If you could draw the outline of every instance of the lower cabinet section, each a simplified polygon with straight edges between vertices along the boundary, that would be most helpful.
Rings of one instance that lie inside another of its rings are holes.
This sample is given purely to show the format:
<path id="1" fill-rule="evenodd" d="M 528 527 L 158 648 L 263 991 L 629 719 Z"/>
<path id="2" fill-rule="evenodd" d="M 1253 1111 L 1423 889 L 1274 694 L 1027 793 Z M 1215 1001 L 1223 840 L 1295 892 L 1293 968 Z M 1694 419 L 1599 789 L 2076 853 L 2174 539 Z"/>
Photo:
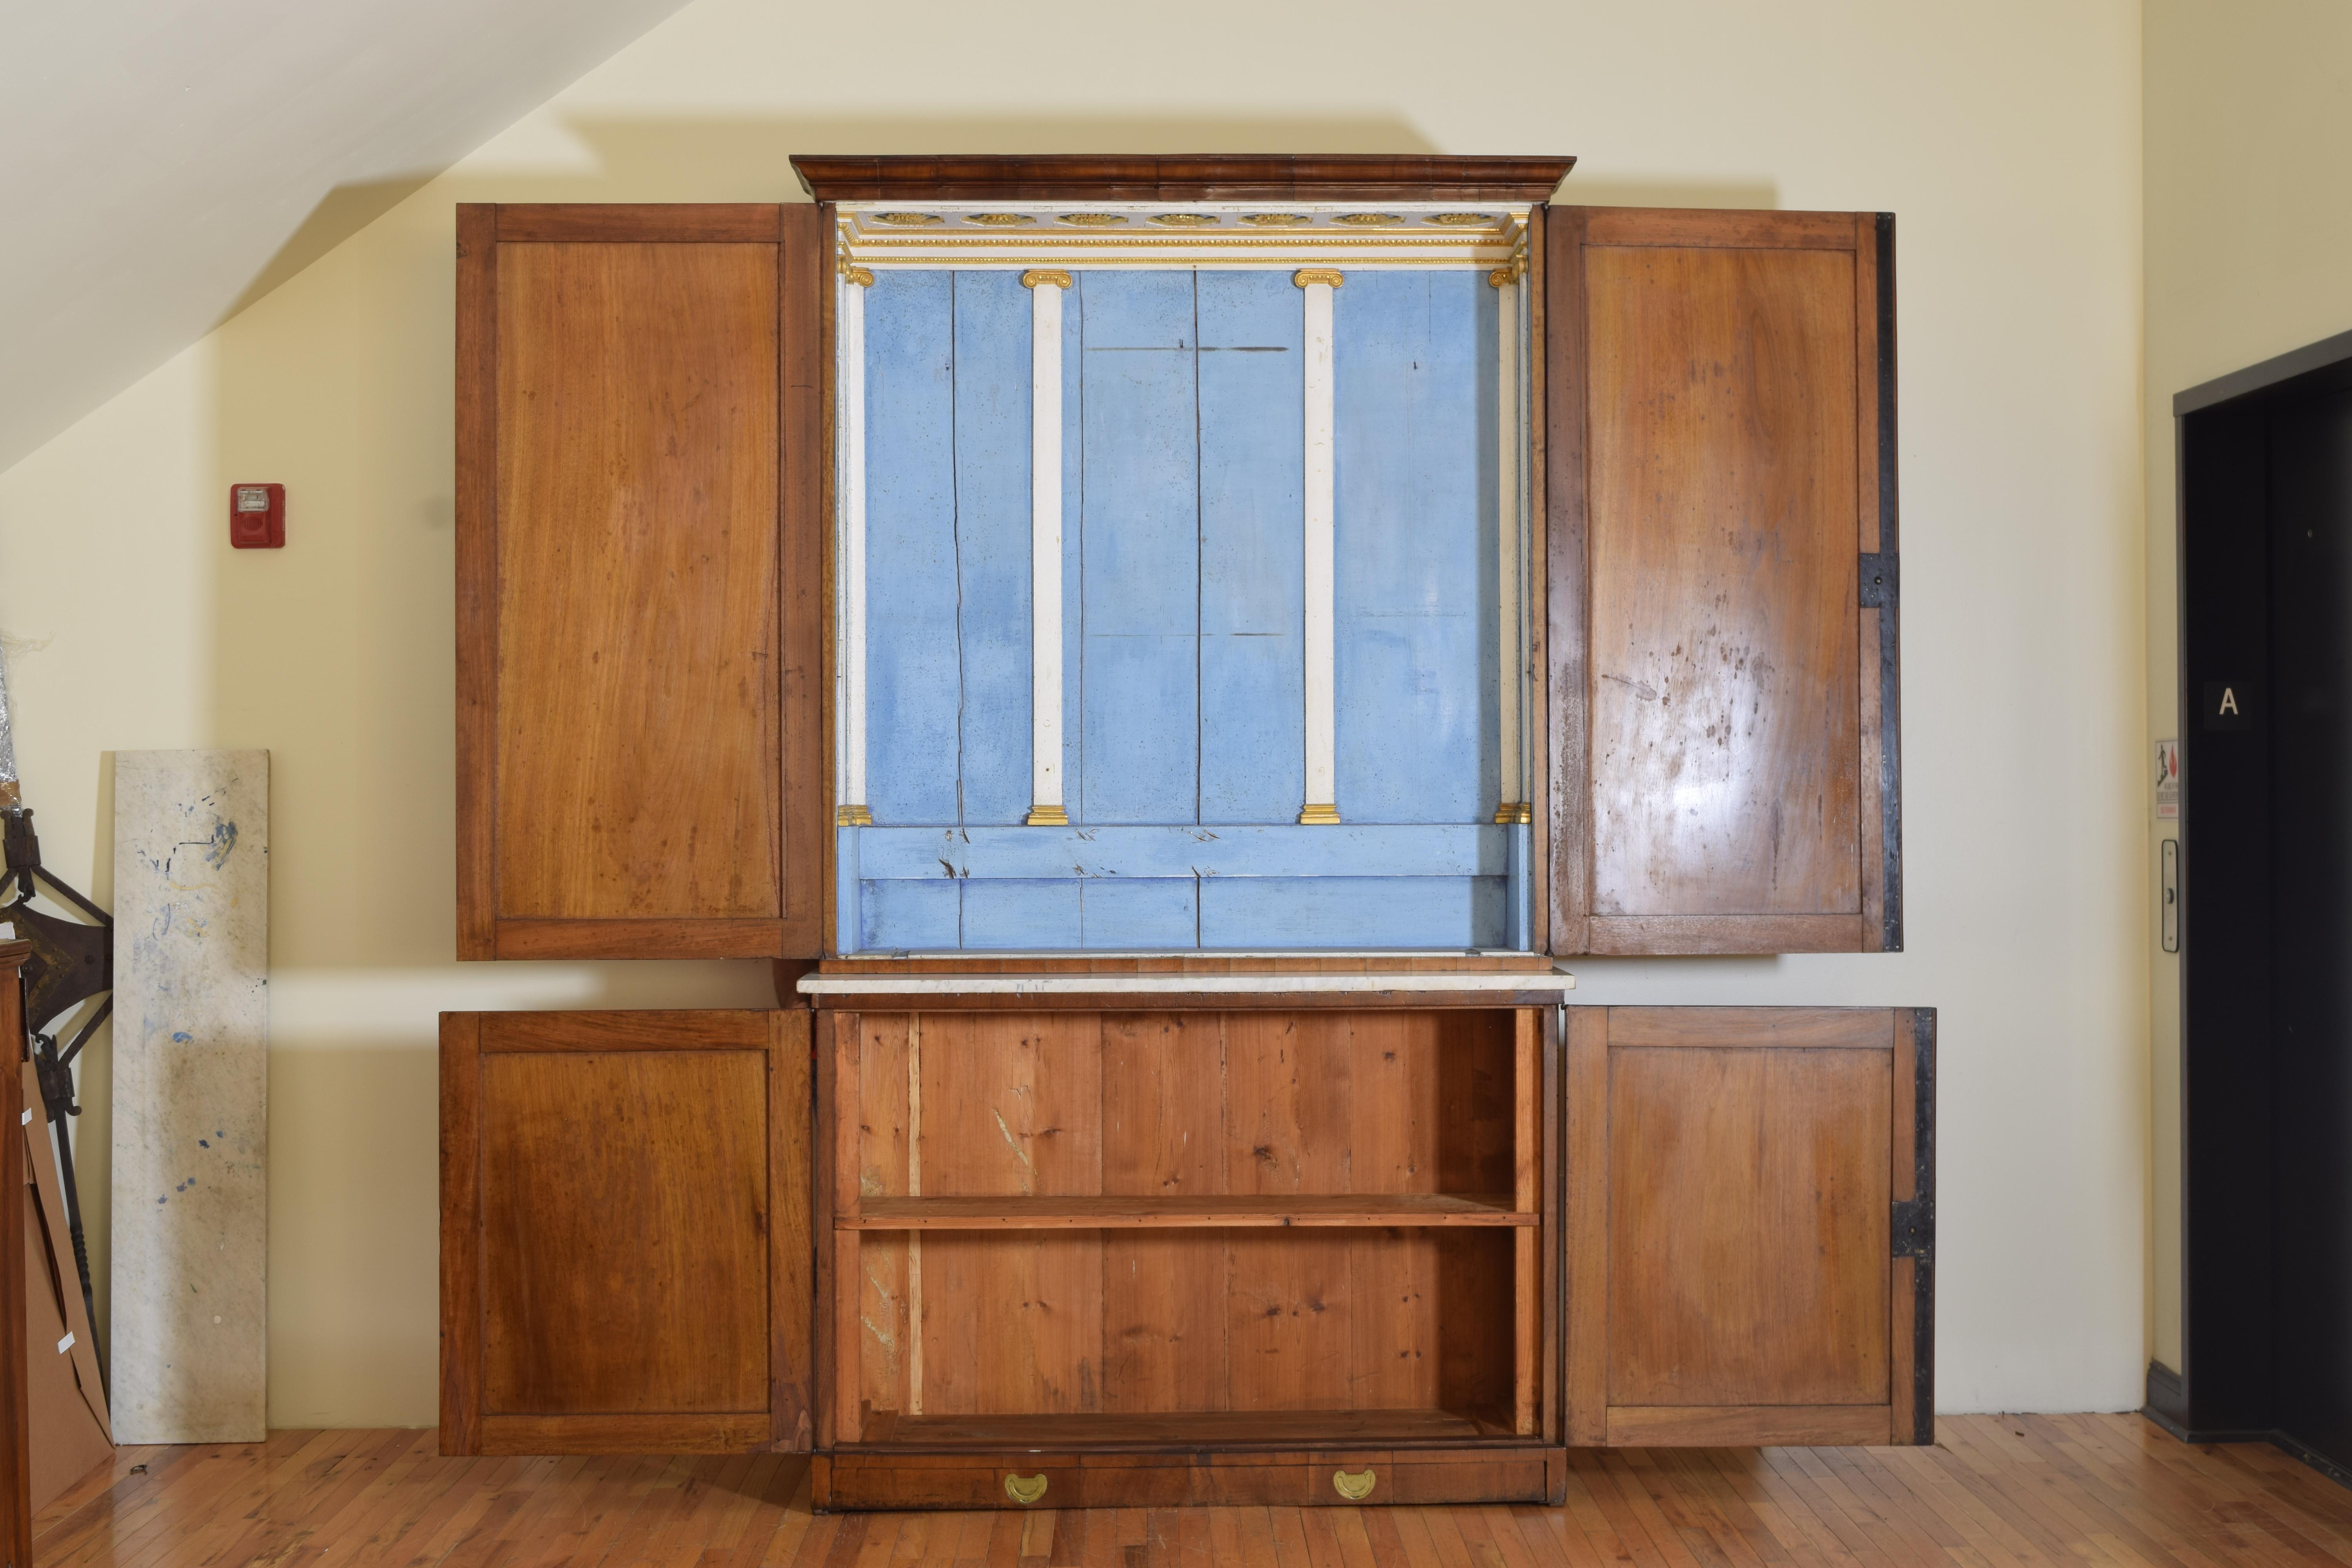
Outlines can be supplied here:
<path id="1" fill-rule="evenodd" d="M 815 1505 L 846 1509 L 1557 1500 L 1568 1447 L 1932 1442 L 1933 1014 L 1906 1010 L 1567 1008 L 1517 1005 L 1289 1005 L 1272 976 L 1267 991 L 1153 1012 L 1086 1003 L 925 1013 L 908 995 L 828 997 L 822 1011 L 446 1015 L 443 1031 L 443 1449 L 450 1453 L 704 1452 L 813 1447 Z"/>

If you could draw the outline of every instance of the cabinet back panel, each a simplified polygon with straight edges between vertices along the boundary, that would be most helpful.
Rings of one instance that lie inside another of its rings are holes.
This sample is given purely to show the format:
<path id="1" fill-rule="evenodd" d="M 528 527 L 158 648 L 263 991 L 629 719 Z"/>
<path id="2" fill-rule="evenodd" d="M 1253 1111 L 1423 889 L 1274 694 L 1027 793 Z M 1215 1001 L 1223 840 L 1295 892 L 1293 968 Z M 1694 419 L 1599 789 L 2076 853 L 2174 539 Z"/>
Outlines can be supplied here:
<path id="1" fill-rule="evenodd" d="M 1511 1192 L 1515 1169 L 1515 1015 L 1495 1012 L 859 1015 L 856 1046 L 837 1077 L 835 1124 L 849 1141 L 855 1188 L 862 1196 L 1243 1194 Z M 856 1398 L 870 1410 L 930 1415 L 1309 1409 L 1507 1408 L 1512 1392 L 1513 1239 L 1499 1230 L 860 1232 Z"/>
<path id="2" fill-rule="evenodd" d="M 1723 1014 L 1717 1047 L 1700 1045 L 1691 1029 L 1656 1046 L 1612 1046 L 1608 1095 L 1608 1405 L 1614 1406 L 1883 1405 L 1889 1400 L 1892 1034 L 1885 1013 L 1851 1016 L 1876 1032 L 1876 1048 L 1858 1048 L 1851 1028 L 1832 1023 L 1814 1047 L 1798 1032 L 1742 1031 L 1737 1013 Z"/>
<path id="3" fill-rule="evenodd" d="M 766 1413 L 769 1406 L 769 1161 L 764 1050 L 507 1051 L 480 1058 L 481 1262 L 484 1303 L 484 1415 Z"/>
<path id="4" fill-rule="evenodd" d="M 1855 266 L 1851 250 L 1595 243 L 1587 249 L 1591 749 L 1594 852 L 1591 913 L 1601 916 L 1860 913 Z"/>
<path id="5" fill-rule="evenodd" d="M 1037 864 L 1013 866 L 963 837 L 1021 824 L 1031 803 L 1031 295 L 1010 271 L 880 269 L 865 295 L 866 487 L 866 795 L 875 825 L 840 830 L 845 950 L 1497 946 L 1505 941 L 1509 830 L 1490 823 L 1499 787 L 1494 289 L 1475 271 L 1354 272 L 1336 302 L 1335 724 L 1340 813 L 1391 837 L 1359 840 L 1295 825 L 1304 801 L 1303 296 L 1287 271 L 1079 271 L 1064 310 L 1064 794 L 1072 828 L 1018 828 Z M 1170 864 L 1100 866 L 1095 834 L 1185 833 Z M 1312 865 L 1287 844 L 1254 861 L 1224 838 L 1234 826 L 1316 839 Z M 1428 864 L 1474 834 L 1475 866 Z"/>
<path id="6" fill-rule="evenodd" d="M 778 917 L 781 742 L 772 724 L 778 676 L 778 317 L 775 245 L 576 243 L 502 245 L 498 288 L 496 888 L 499 916 L 578 919 L 677 916 Z"/>

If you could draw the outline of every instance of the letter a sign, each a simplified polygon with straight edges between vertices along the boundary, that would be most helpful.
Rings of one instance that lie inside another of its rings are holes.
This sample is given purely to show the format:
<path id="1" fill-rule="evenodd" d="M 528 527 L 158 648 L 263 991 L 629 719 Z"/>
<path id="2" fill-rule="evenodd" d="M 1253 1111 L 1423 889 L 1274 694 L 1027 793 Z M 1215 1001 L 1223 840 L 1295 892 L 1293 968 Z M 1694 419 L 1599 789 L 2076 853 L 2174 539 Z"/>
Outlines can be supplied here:
<path id="1" fill-rule="evenodd" d="M 2255 705 L 2255 691 L 2251 682 L 2239 681 L 2207 681 L 2203 686 L 2202 728 L 2208 731 L 2242 730 L 2252 727 Z"/>

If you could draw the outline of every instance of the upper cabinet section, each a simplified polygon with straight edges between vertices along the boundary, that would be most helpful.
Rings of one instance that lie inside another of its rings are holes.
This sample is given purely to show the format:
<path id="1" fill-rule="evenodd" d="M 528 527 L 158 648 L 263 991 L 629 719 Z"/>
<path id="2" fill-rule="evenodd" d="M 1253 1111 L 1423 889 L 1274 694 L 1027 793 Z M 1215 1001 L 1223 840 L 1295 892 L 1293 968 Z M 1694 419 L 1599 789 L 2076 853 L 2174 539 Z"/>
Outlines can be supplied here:
<path id="1" fill-rule="evenodd" d="M 1529 203 L 1452 200 L 852 201 L 839 204 L 836 932 L 842 951 L 1528 949 L 1532 944 L 1528 559 Z"/>
<path id="2" fill-rule="evenodd" d="M 813 207 L 492 207 L 459 208 L 457 463 L 459 956 L 801 956 L 817 951 L 822 879 L 821 563 L 823 271 L 831 260 Z"/>
<path id="3" fill-rule="evenodd" d="M 1883 215 L 1558 209 L 1546 221 L 1550 938 L 1555 953 L 1678 953 L 1892 950 L 1901 947 L 1894 439 L 1893 219 Z"/>
<path id="4" fill-rule="evenodd" d="M 458 950 L 464 957 L 790 956 L 881 952 L 1396 950 L 1642 954 L 1889 950 L 1901 947 L 1892 220 L 1881 215 L 1640 211 L 1548 205 L 1565 158 L 798 159 L 810 205 L 460 207 L 457 356 Z"/>

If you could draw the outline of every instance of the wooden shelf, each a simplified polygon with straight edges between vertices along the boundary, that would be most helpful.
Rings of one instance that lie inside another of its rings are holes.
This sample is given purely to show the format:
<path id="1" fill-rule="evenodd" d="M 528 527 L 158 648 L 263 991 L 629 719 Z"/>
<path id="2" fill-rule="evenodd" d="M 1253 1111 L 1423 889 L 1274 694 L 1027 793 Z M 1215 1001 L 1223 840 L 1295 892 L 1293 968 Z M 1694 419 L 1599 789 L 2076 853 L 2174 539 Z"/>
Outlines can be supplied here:
<path id="1" fill-rule="evenodd" d="M 869 1197 L 863 1200 L 859 1214 L 837 1216 L 836 1230 L 1004 1230 L 1144 1228 L 1535 1226 L 1541 1215 L 1515 1210 L 1509 1194 L 1471 1196 L 1429 1194 L 1205 1195 L 1172 1199 L 1139 1196 L 1045 1196 Z"/>
<path id="2" fill-rule="evenodd" d="M 1433 1408 L 1234 1411 L 1164 1413 L 932 1415 L 912 1416 L 887 1411 L 868 1412 L 860 1438 L 861 1445 L 924 1449 L 1024 1449 L 1216 1447 L 1349 1447 L 1455 1442 L 1525 1441 L 1487 1413 L 1468 1414 Z"/>

